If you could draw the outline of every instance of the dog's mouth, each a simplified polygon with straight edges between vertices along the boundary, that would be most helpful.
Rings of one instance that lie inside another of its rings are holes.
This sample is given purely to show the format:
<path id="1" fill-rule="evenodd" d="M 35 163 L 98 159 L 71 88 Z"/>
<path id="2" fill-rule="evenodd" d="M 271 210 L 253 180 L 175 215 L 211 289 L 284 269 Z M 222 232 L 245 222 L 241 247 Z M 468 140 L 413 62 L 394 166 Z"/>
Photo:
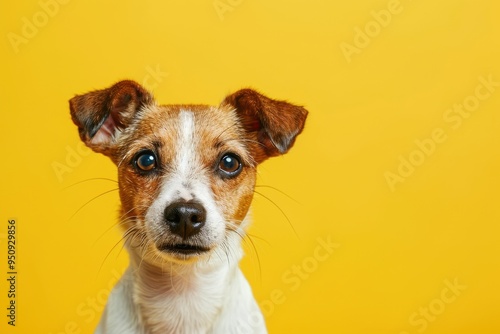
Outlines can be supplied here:
<path id="1" fill-rule="evenodd" d="M 206 247 L 184 243 L 179 243 L 181 244 L 166 244 L 159 247 L 160 250 L 165 252 L 182 255 L 200 255 L 209 251 L 210 249 Z"/>

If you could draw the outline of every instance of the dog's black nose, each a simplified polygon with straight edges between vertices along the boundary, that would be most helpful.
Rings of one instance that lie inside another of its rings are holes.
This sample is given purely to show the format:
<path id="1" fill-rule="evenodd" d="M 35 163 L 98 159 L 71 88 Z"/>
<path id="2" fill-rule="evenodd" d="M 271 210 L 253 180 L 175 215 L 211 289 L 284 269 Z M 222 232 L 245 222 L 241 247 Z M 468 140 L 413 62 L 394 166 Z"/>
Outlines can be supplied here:
<path id="1" fill-rule="evenodd" d="M 172 233 L 179 235 L 184 239 L 186 239 L 198 233 L 205 224 L 206 216 L 206 211 L 202 205 L 193 202 L 178 202 L 170 205 L 164 210 L 164 218 Z"/>

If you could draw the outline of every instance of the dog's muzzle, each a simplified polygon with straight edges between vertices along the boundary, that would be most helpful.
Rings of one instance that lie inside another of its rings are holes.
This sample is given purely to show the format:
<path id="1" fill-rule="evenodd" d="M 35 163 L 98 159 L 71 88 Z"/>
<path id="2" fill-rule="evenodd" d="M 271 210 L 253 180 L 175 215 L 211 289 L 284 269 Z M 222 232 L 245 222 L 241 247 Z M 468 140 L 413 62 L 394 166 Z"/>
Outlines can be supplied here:
<path id="1" fill-rule="evenodd" d="M 206 220 L 206 210 L 201 204 L 194 202 L 175 202 L 166 207 L 164 211 L 164 221 L 165 223 L 172 233 L 182 238 L 181 243 L 163 245 L 160 250 L 187 255 L 203 253 L 209 250 L 208 248 L 198 245 L 194 240 L 193 242 L 192 237 L 199 233 L 205 224 Z"/>

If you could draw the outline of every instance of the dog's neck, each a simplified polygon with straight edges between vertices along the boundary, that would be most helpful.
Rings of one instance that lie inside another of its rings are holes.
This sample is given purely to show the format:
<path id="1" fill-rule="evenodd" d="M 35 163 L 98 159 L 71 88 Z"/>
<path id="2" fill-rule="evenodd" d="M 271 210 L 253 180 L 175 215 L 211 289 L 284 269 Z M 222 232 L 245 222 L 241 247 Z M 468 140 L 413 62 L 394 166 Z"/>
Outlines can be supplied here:
<path id="1" fill-rule="evenodd" d="M 191 263 L 180 263 L 166 262 L 160 265 L 149 263 L 143 260 L 140 253 L 135 249 L 128 247 L 130 256 L 130 263 L 133 280 L 134 302 L 140 314 L 140 320 L 147 329 L 147 333 L 200 333 L 210 331 L 206 324 L 212 324 L 217 319 L 223 305 L 227 290 L 238 271 L 238 263 L 242 255 L 239 237 L 231 236 L 229 242 L 231 250 L 230 254 L 213 254 L 207 259 Z"/>

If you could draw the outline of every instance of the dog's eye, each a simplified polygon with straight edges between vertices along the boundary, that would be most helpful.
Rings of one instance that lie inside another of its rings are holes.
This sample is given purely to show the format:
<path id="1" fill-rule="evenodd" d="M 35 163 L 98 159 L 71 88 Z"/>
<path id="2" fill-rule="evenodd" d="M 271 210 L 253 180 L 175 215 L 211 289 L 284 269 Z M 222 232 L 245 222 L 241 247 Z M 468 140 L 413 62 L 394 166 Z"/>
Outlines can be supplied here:
<path id="1" fill-rule="evenodd" d="M 235 154 L 231 153 L 224 154 L 220 161 L 218 167 L 221 172 L 226 176 L 232 177 L 236 176 L 240 173 L 242 169 L 242 165 L 239 159 Z"/>
<path id="2" fill-rule="evenodd" d="M 139 153 L 135 159 L 135 164 L 138 169 L 145 172 L 151 171 L 156 168 L 157 165 L 156 158 L 155 154 L 151 151 L 146 151 Z"/>

